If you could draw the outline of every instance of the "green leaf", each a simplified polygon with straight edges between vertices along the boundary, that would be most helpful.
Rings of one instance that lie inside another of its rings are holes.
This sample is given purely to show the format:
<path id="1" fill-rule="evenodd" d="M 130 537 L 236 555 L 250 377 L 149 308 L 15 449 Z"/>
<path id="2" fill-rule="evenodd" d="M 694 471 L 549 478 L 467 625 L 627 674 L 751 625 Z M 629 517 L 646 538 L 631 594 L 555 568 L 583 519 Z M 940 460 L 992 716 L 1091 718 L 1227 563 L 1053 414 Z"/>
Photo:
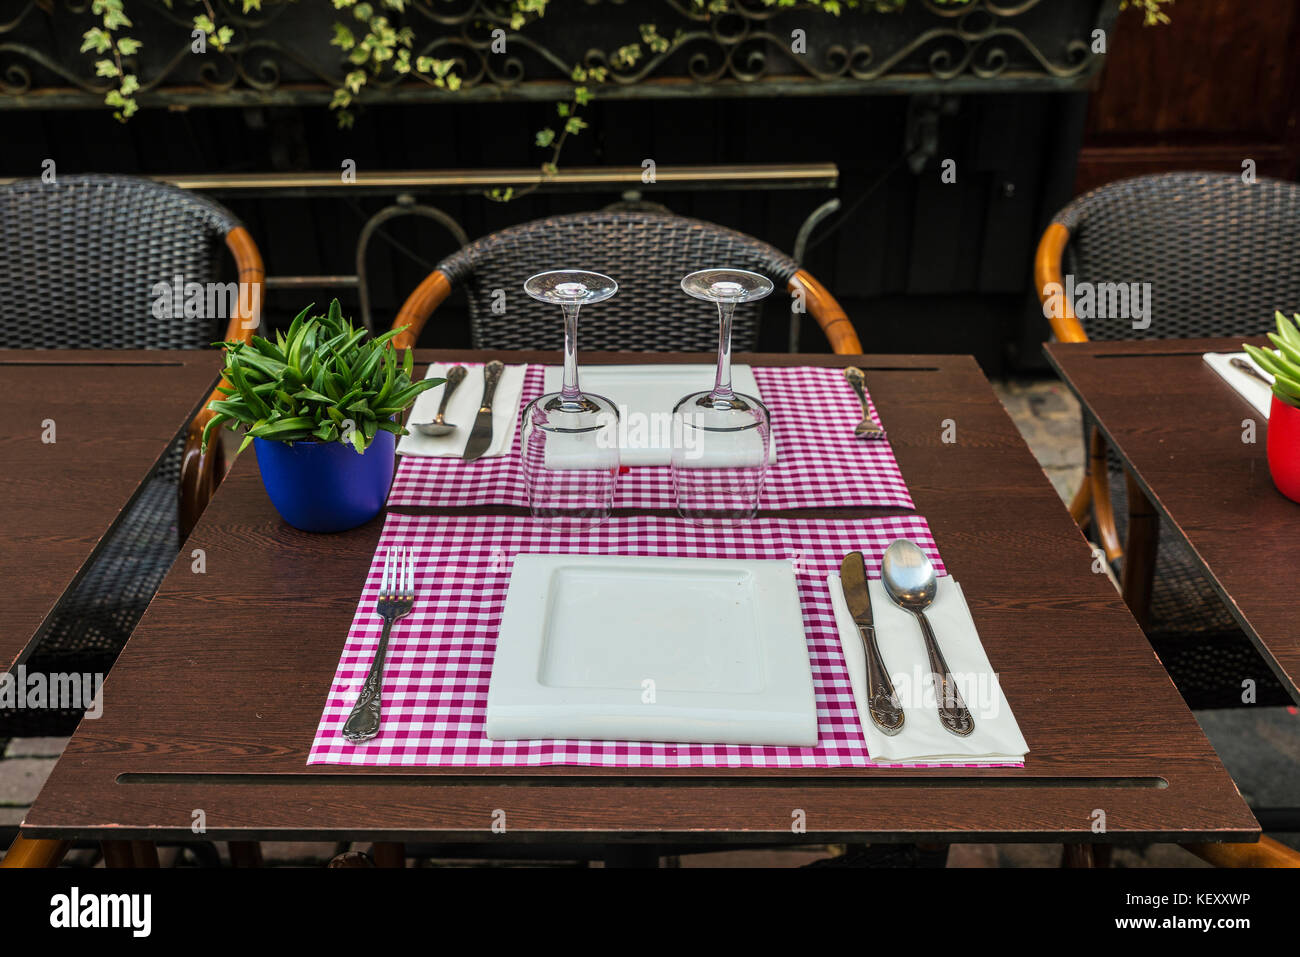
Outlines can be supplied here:
<path id="1" fill-rule="evenodd" d="M 226 371 L 227 376 L 238 390 L 241 396 L 247 403 L 249 408 L 255 416 L 261 418 L 269 415 L 270 409 L 248 382 L 243 369 L 236 366 L 230 366 Z"/>
<path id="2" fill-rule="evenodd" d="M 308 434 L 314 429 L 315 425 L 314 421 L 306 417 L 291 417 L 254 426 L 249 430 L 249 434 L 257 438 L 278 439 L 283 440 L 292 435 Z"/>
<path id="3" fill-rule="evenodd" d="M 1300 347 L 1292 343 L 1280 335 L 1271 332 L 1267 334 L 1269 339 L 1280 352 L 1285 361 L 1296 366 L 1296 372 L 1300 372 Z"/>
<path id="4" fill-rule="evenodd" d="M 1278 333 L 1287 341 L 1295 346 L 1300 347 L 1300 333 L 1294 324 L 1283 315 L 1280 311 L 1275 311 L 1275 317 Z"/>
<path id="5" fill-rule="evenodd" d="M 224 422 L 229 420 L 230 417 L 222 413 L 218 413 L 209 419 L 205 425 L 202 433 L 201 442 L 201 452 L 206 452 L 209 443 L 210 435 L 214 430 L 219 429 Z"/>
<path id="6" fill-rule="evenodd" d="M 1243 344 L 1243 349 L 1266 371 L 1274 375 L 1286 371 L 1281 359 L 1271 351 L 1248 344 Z"/>

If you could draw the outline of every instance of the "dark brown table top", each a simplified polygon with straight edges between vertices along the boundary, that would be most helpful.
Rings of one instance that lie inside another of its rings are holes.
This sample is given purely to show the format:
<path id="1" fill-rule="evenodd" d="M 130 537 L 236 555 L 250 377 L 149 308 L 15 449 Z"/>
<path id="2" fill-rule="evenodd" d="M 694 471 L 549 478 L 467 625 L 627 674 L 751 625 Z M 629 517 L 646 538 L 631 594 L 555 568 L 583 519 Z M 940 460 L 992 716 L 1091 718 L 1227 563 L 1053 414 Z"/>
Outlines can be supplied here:
<path id="1" fill-rule="evenodd" d="M 1046 352 L 1058 372 L 1099 424 L 1103 433 L 1161 515 L 1186 540 L 1224 602 L 1294 698 L 1300 703 L 1300 635 L 1292 578 L 1300 563 L 1300 507 L 1276 490 L 1269 473 L 1266 450 L 1267 421 L 1202 361 L 1205 352 L 1240 352 L 1242 338 L 1049 344 Z M 1257 422 L 1254 444 L 1243 442 L 1244 420 Z M 1247 340 L 1265 347 L 1263 338 Z"/>
<path id="2" fill-rule="evenodd" d="M 208 395 L 220 371 L 220 356 L 214 352 L 172 351 L 0 350 L 0 561 L 0 578 L 6 594 L 0 604 L 0 672 L 24 661 L 32 638 L 172 441 Z M 53 420 L 54 442 L 43 441 L 47 420 Z"/>
<path id="3" fill-rule="evenodd" d="M 207 839 L 546 840 L 777 841 L 816 838 L 847 840 L 1255 840 L 1260 829 L 1109 581 L 1091 572 L 1091 552 L 971 357 L 758 355 L 737 358 L 758 365 L 862 365 L 919 510 L 928 518 L 949 571 L 961 581 L 988 653 L 1032 750 L 1023 769 L 630 770 L 565 767 L 506 769 L 307 767 L 308 751 L 380 530 L 380 521 L 341 535 L 308 535 L 281 523 L 263 491 L 253 456 L 239 459 L 186 546 L 206 551 L 206 574 L 194 574 L 187 559 L 176 564 L 106 682 L 103 718 L 83 722 L 23 825 L 27 835 L 192 840 L 195 811 L 202 810 Z M 708 356 L 584 354 L 582 362 L 710 361 Z M 486 354 L 438 352 L 438 360 L 482 361 Z M 498 808 L 506 813 L 507 836 L 489 831 Z M 807 835 L 791 834 L 794 810 L 804 810 Z M 519 361 L 557 361 L 555 354 L 522 353 Z M 942 441 L 947 419 L 956 425 L 956 443 Z M 1105 814 L 1105 833 L 1093 832 L 1098 811 Z M 883 514 L 869 509 L 831 512 L 838 515 Z"/>

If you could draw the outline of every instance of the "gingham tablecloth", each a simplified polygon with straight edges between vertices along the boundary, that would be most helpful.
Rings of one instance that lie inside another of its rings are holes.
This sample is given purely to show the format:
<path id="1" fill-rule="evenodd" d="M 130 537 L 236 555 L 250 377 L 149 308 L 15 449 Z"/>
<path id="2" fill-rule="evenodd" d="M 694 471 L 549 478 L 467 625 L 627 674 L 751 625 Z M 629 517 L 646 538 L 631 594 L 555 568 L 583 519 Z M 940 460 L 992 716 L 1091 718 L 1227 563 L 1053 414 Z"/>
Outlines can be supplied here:
<path id="1" fill-rule="evenodd" d="M 422 516 L 389 514 L 318 727 L 307 763 L 376 766 L 449 766 L 468 767 L 564 765 L 628 767 L 871 767 L 835 625 L 826 579 L 849 550 L 862 550 L 873 573 L 887 544 L 900 536 L 917 541 L 944 574 L 928 525 L 919 515 L 849 520 L 759 519 L 721 534 L 666 516 L 616 517 L 593 531 L 557 534 L 522 516 Z M 614 554 L 746 559 L 788 559 L 794 562 L 811 663 L 819 725 L 819 745 L 809 748 L 561 740 L 491 741 L 485 737 L 486 704 L 494 650 L 514 555 L 522 553 Z M 383 683 L 383 726 L 377 738 L 356 746 L 339 735 L 370 665 L 383 623 L 373 614 L 384 555 L 392 547 L 414 548 L 417 598 L 413 611 L 395 626 L 390 642 Z"/>
<path id="2" fill-rule="evenodd" d="M 914 508 L 913 503 L 888 441 L 855 439 L 851 431 L 862 415 L 855 393 L 839 369 L 815 367 L 753 367 L 761 396 L 770 409 L 778 459 L 768 472 L 760 508 L 769 509 L 872 506 Z M 520 455 L 520 440 L 517 428 L 512 449 L 507 455 L 465 463 L 456 458 L 401 456 L 388 501 L 389 506 L 450 507 L 484 505 L 528 506 Z M 673 509 L 674 500 L 670 468 L 666 466 L 629 467 L 619 478 L 614 505 L 625 508 Z M 530 365 L 525 376 L 521 405 L 542 394 L 544 367 Z M 881 424 L 873 404 L 872 415 Z"/>

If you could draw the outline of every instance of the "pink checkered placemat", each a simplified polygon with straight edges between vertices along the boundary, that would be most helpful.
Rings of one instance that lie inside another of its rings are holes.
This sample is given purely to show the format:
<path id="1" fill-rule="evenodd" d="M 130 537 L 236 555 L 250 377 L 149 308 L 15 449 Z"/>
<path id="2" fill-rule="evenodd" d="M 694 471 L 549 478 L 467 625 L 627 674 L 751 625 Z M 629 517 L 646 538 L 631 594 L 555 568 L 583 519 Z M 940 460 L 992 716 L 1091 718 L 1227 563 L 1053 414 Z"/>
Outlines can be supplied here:
<path id="1" fill-rule="evenodd" d="M 928 524 L 919 516 L 845 520 L 760 519 L 722 534 L 666 516 L 617 517 L 592 531 L 569 534 L 553 533 L 524 516 L 421 516 L 389 514 L 309 755 L 308 764 L 487 767 L 562 765 L 626 767 L 754 767 L 773 768 L 873 766 L 859 722 L 849 677 L 837 634 L 826 579 L 847 552 L 859 548 L 867 557 L 867 569 L 876 570 L 887 543 L 904 536 L 916 541 L 944 573 Z M 486 705 L 495 644 L 514 556 L 521 553 L 642 555 L 742 559 L 789 559 L 794 562 L 814 682 L 820 743 L 810 748 L 560 740 L 490 741 L 485 736 Z M 359 746 L 348 743 L 340 733 L 373 658 L 383 623 L 373 614 L 384 555 L 392 546 L 415 549 L 417 599 L 413 610 L 392 632 L 384 676 L 382 730 L 376 738 Z"/>
<path id="2" fill-rule="evenodd" d="M 812 367 L 753 367 L 761 396 L 770 409 L 778 459 L 767 474 L 761 507 L 765 509 L 871 506 L 913 508 L 914 504 L 887 440 L 860 440 L 851 434 L 862 413 L 855 394 L 839 369 Z M 520 456 L 520 436 L 517 428 L 512 449 L 507 455 L 465 463 L 456 458 L 400 456 L 388 506 L 452 507 L 482 505 L 528 506 Z M 667 465 L 628 468 L 619 478 L 614 507 L 668 509 L 674 506 L 671 472 Z M 540 395 L 543 389 L 543 366 L 530 365 L 525 374 L 520 407 Z M 873 417 L 881 423 L 871 403 Z"/>

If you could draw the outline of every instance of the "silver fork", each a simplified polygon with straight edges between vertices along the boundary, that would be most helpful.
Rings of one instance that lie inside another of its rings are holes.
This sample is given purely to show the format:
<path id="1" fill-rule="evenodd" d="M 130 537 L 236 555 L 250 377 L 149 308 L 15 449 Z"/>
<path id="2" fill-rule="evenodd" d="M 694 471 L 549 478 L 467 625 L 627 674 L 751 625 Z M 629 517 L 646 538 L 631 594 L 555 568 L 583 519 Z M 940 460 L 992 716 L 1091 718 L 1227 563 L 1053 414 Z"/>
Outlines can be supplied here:
<path id="1" fill-rule="evenodd" d="M 851 384 L 859 399 L 863 413 L 863 419 L 854 427 L 854 435 L 859 438 L 872 439 L 878 439 L 883 438 L 885 434 L 883 428 L 875 424 L 871 416 L 864 386 L 864 373 L 858 367 L 846 367 L 844 371 L 844 376 Z"/>
<path id="2" fill-rule="evenodd" d="M 380 728 L 382 676 L 389 638 L 393 624 L 411 611 L 414 603 L 414 571 L 411 550 L 389 549 L 386 555 L 375 613 L 384 620 L 383 631 L 369 671 L 357 700 L 343 728 L 342 736 L 355 743 L 366 741 L 376 736 Z"/>

